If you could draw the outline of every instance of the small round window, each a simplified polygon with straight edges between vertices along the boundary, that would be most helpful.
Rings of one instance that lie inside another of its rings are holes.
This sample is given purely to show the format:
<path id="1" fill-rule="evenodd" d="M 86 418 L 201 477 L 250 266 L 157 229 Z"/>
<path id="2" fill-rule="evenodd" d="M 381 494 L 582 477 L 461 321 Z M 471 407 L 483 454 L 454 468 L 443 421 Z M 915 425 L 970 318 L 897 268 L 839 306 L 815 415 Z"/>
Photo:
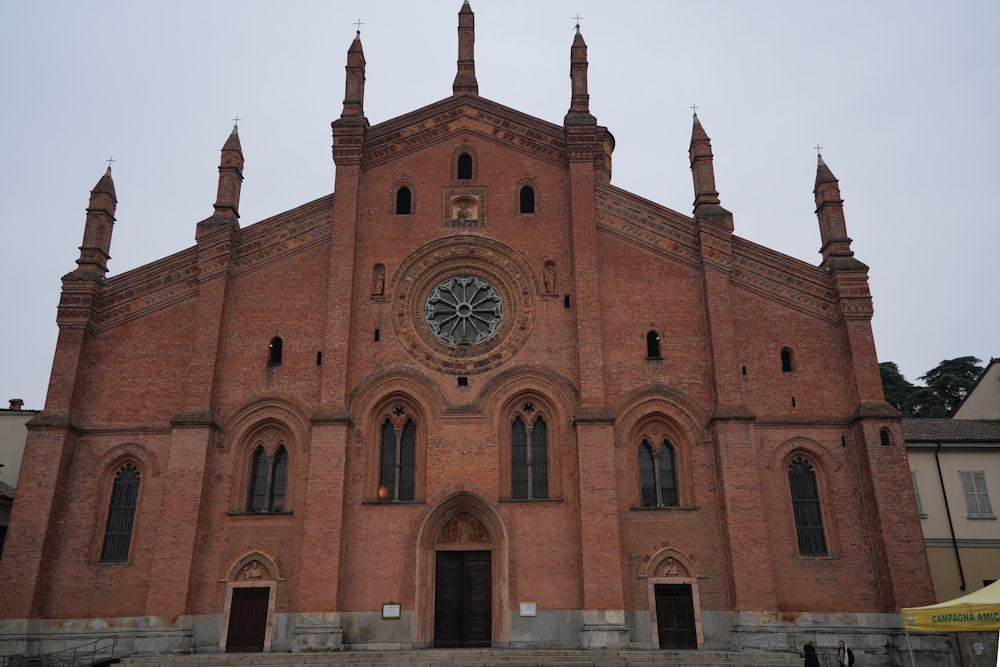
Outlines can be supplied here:
<path id="1" fill-rule="evenodd" d="M 467 346 L 480 344 L 492 337 L 503 321 L 504 305 L 500 293 L 490 282 L 476 276 L 462 275 L 452 277 L 438 284 L 430 293 L 425 302 L 425 319 L 430 329 L 437 338 L 450 345 Z"/>

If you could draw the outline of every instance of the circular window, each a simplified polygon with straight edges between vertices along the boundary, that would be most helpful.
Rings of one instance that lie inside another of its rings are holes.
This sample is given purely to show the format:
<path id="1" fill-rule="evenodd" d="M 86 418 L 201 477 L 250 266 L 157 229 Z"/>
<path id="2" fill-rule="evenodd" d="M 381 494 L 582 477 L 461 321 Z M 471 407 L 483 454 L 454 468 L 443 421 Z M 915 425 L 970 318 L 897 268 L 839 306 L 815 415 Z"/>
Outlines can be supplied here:
<path id="1" fill-rule="evenodd" d="M 445 372 L 464 375 L 486 371 L 510 361 L 528 338 L 534 318 L 533 297 L 539 293 L 539 287 L 524 258 L 506 245 L 490 239 L 457 235 L 434 240 L 417 249 L 406 258 L 388 281 L 387 292 L 393 305 L 393 322 L 397 334 L 407 352 L 422 363 Z"/>
<path id="2" fill-rule="evenodd" d="M 503 300 L 497 289 L 487 280 L 471 275 L 453 276 L 438 284 L 430 293 L 425 302 L 425 319 L 433 334 L 439 339 L 451 345 L 470 346 L 484 342 L 493 336 L 503 320 Z"/>

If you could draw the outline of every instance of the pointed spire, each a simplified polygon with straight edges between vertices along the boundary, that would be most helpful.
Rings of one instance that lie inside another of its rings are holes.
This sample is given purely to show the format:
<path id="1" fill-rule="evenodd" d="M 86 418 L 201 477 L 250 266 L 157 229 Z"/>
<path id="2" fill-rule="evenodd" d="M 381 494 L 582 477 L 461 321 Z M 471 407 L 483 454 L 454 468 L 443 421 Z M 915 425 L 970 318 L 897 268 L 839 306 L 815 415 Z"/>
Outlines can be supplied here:
<path id="1" fill-rule="evenodd" d="M 575 28 L 575 34 L 571 49 L 571 105 L 565 120 L 566 124 L 573 123 L 596 124 L 596 119 L 590 114 L 589 105 L 588 80 L 588 64 L 587 45 L 577 24 Z"/>
<path id="2" fill-rule="evenodd" d="M 238 133 L 238 126 L 234 124 L 233 128 L 221 151 L 217 197 L 215 205 L 215 217 L 222 217 L 236 219 L 240 217 L 238 211 L 243 173 L 244 160 Z"/>
<path id="3" fill-rule="evenodd" d="M 351 117 L 364 118 L 363 104 L 364 100 L 365 76 L 366 61 L 364 56 L 359 29 L 348 50 L 346 70 L 345 94 L 342 118 Z"/>
<path id="4" fill-rule="evenodd" d="M 711 225 L 731 233 L 734 229 L 733 214 L 721 206 L 715 181 L 713 156 L 711 141 L 695 112 L 693 118 L 692 136 L 689 148 L 689 157 L 693 180 L 695 199 L 693 203 L 693 215 L 696 221 Z"/>
<path id="5" fill-rule="evenodd" d="M 453 95 L 466 94 L 478 95 L 478 85 L 475 72 L 474 47 L 475 41 L 475 22 L 474 15 L 469 0 L 465 0 L 459 13 L 458 36 L 458 68 L 453 84 Z"/>
<path id="6" fill-rule="evenodd" d="M 721 204 L 715 182 L 713 156 L 710 139 L 703 127 L 696 113 L 693 114 L 693 123 L 692 136 L 689 148 L 689 159 L 693 177 L 695 198 L 693 206 L 696 211 L 700 205 L 717 205 Z"/>
<path id="7" fill-rule="evenodd" d="M 110 246 L 117 204 L 115 189 L 110 165 L 91 192 L 87 212 L 83 241 L 77 262 L 78 268 L 74 273 L 97 273 L 103 276 L 107 271 L 107 262 L 110 257 Z"/>
<path id="8" fill-rule="evenodd" d="M 823 257 L 823 265 L 828 264 L 834 257 L 852 257 L 854 253 L 851 248 L 852 239 L 847 236 L 842 199 L 838 181 L 821 156 L 819 154 L 814 191 L 817 217 L 819 222 L 822 246 L 820 251 Z"/>

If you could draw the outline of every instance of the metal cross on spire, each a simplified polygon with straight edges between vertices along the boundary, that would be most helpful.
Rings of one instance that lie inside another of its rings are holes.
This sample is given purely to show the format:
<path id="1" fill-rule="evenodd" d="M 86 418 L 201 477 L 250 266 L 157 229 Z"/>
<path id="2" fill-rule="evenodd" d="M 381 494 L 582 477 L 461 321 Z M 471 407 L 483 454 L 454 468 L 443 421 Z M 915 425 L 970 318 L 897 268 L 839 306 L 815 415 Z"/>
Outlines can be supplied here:
<path id="1" fill-rule="evenodd" d="M 817 142 L 817 145 L 813 147 L 817 152 L 818 157 L 822 157 L 821 153 L 822 149 L 822 145 L 821 147 Z"/>
<path id="2" fill-rule="evenodd" d="M 697 115 L 698 105 L 694 104 L 693 103 L 690 107 L 695 115 Z"/>
<path id="3" fill-rule="evenodd" d="M 110 171 L 112 164 L 112 163 L 116 161 L 113 157 L 111 157 L 107 160 L 108 164 L 108 168 Z"/>
<path id="4" fill-rule="evenodd" d="M 353 24 L 355 25 L 357 30 L 357 34 L 360 34 L 360 27 L 365 24 L 359 19 Z"/>
<path id="5" fill-rule="evenodd" d="M 575 26 L 578 31 L 579 31 L 580 27 L 580 22 L 583 18 L 578 12 L 577 15 L 573 17 L 571 17 L 575 20 L 576 24 Z"/>
<path id="6" fill-rule="evenodd" d="M 238 122 L 242 119 L 237 115 L 232 119 L 234 123 L 234 126 L 238 127 Z"/>

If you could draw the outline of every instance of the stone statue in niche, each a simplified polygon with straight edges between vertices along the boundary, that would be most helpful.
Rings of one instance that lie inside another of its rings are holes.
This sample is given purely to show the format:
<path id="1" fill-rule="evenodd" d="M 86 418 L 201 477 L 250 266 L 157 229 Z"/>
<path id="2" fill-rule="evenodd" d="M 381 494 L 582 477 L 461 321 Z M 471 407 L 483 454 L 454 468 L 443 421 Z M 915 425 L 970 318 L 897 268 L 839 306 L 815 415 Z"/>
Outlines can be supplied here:
<path id="1" fill-rule="evenodd" d="M 244 580 L 259 580 L 263 575 L 263 570 L 259 561 L 254 560 L 244 566 L 243 570 Z"/>
<path id="2" fill-rule="evenodd" d="M 454 200 L 451 205 L 452 211 L 451 217 L 453 224 L 460 226 L 475 224 L 478 220 L 479 216 L 478 209 L 478 202 L 475 198 L 469 197 L 461 197 Z"/>
<path id="3" fill-rule="evenodd" d="M 372 296 L 383 296 L 385 287 L 385 267 L 381 264 L 377 264 L 374 268 L 373 272 L 372 287 Z"/>
<path id="4" fill-rule="evenodd" d="M 555 263 L 551 261 L 547 261 L 544 266 L 543 271 L 543 279 L 545 294 L 552 295 L 557 292 L 557 273 Z"/>
<path id="5" fill-rule="evenodd" d="M 687 569 L 673 557 L 671 556 L 665 559 L 658 567 L 659 572 L 658 576 L 665 577 L 679 577 L 687 576 Z"/>
<path id="6" fill-rule="evenodd" d="M 485 527 L 478 519 L 466 513 L 463 513 L 453 519 L 447 524 L 442 532 L 441 542 L 448 543 L 472 543 L 489 542 L 489 537 Z"/>

